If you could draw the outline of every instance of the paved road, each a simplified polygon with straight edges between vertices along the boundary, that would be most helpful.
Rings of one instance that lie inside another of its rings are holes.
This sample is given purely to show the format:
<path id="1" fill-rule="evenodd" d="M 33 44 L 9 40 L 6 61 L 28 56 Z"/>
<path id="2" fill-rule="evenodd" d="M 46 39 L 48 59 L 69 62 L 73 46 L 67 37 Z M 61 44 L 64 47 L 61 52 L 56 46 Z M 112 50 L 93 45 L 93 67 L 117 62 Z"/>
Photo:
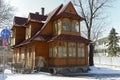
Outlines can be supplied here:
<path id="1" fill-rule="evenodd" d="M 102 74 L 88 73 L 73 73 L 75 74 L 71 73 L 66 73 L 68 74 L 60 75 L 58 76 L 64 76 L 73 77 L 77 77 L 89 79 L 93 79 L 104 80 L 120 80 L 120 76 L 120 74 L 108 74 L 110 73 L 106 74 Z M 115 78 L 119 78 L 119 79 L 117 79 Z"/>

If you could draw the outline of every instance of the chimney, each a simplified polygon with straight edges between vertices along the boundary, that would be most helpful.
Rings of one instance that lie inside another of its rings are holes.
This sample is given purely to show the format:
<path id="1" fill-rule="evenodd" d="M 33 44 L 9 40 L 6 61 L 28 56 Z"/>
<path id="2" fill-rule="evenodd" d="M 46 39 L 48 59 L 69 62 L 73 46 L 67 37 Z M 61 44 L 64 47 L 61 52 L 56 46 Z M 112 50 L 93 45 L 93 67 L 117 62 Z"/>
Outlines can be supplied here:
<path id="1" fill-rule="evenodd" d="M 42 6 L 41 10 L 41 14 L 44 15 L 44 8 Z"/>

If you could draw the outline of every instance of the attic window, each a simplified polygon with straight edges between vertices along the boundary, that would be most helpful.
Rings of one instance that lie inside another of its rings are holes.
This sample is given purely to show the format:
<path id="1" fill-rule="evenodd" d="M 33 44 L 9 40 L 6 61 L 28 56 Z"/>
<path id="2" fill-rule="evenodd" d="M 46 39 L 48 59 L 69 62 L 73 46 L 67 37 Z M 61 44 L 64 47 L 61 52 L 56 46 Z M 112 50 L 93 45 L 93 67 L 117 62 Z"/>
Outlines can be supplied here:
<path id="1" fill-rule="evenodd" d="M 70 20 L 66 18 L 64 18 L 62 22 L 62 30 L 66 31 L 70 31 Z"/>
<path id="2" fill-rule="evenodd" d="M 72 31 L 75 32 L 79 32 L 79 24 L 77 20 L 73 20 L 72 23 Z"/>

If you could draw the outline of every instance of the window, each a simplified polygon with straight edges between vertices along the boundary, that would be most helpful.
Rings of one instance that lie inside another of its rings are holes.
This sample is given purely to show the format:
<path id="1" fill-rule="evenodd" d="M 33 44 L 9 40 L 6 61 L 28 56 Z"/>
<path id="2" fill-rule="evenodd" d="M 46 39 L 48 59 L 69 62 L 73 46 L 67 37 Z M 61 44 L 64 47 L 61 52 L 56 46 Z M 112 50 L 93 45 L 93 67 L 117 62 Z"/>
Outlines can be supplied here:
<path id="1" fill-rule="evenodd" d="M 53 57 L 56 57 L 57 55 L 57 46 L 55 44 L 57 43 L 54 43 L 53 48 Z"/>
<path id="2" fill-rule="evenodd" d="M 58 19 L 58 29 L 62 28 L 61 27 L 61 21 L 62 20 Z"/>
<path id="3" fill-rule="evenodd" d="M 32 48 L 29 48 L 29 57 L 31 60 L 33 56 L 32 53 Z"/>
<path id="4" fill-rule="evenodd" d="M 66 31 L 70 31 L 70 20 L 66 18 L 65 17 L 62 21 L 62 30 Z"/>
<path id="5" fill-rule="evenodd" d="M 79 32 L 79 24 L 77 20 L 73 20 L 72 23 L 72 31 L 77 32 Z"/>
<path id="6" fill-rule="evenodd" d="M 25 52 L 24 48 L 21 48 L 21 59 L 20 57 L 21 61 L 22 62 L 24 63 L 25 59 Z"/>
<path id="7" fill-rule="evenodd" d="M 52 54 L 52 43 L 50 43 L 49 46 L 49 57 L 50 57 L 54 56 Z"/>
<path id="8" fill-rule="evenodd" d="M 15 45 L 15 38 L 16 30 L 13 30 L 11 36 L 12 36 L 11 39 L 12 37 L 11 42 L 12 42 L 11 45 Z"/>
<path id="9" fill-rule="evenodd" d="M 84 48 L 84 44 L 82 43 L 78 43 L 78 57 L 84 57 L 85 55 Z"/>
<path id="10" fill-rule="evenodd" d="M 72 42 L 69 42 L 68 45 L 68 51 L 69 55 L 68 53 L 69 57 L 76 57 L 76 43 Z"/>
<path id="11" fill-rule="evenodd" d="M 29 39 L 31 36 L 31 25 L 29 25 L 28 33 L 29 35 Z"/>
<path id="12" fill-rule="evenodd" d="M 57 33 L 58 29 L 57 26 L 57 22 L 55 20 L 53 24 L 54 25 L 53 28 L 54 28 L 54 32 Z"/>
<path id="13" fill-rule="evenodd" d="M 16 54 L 17 59 L 16 57 L 17 61 L 18 62 L 19 62 L 20 56 L 19 50 L 16 50 L 17 53 Z"/>
<path id="14" fill-rule="evenodd" d="M 52 48 L 50 46 L 49 51 L 49 57 L 52 57 Z"/>
<path id="15" fill-rule="evenodd" d="M 56 57 L 57 55 L 57 44 L 55 43 L 50 43 L 49 46 L 49 57 Z"/>
<path id="16" fill-rule="evenodd" d="M 59 30 L 61 30 L 61 19 L 59 19 L 55 21 L 54 20 L 53 25 L 54 33 L 58 33 Z"/>
<path id="17" fill-rule="evenodd" d="M 67 55 L 66 46 L 67 48 L 67 43 L 65 42 L 59 42 L 58 53 L 58 57 L 62 58 L 60 57 L 66 57 Z"/>
<path id="18" fill-rule="evenodd" d="M 26 39 L 30 38 L 31 36 L 31 25 L 28 25 L 26 28 Z"/>

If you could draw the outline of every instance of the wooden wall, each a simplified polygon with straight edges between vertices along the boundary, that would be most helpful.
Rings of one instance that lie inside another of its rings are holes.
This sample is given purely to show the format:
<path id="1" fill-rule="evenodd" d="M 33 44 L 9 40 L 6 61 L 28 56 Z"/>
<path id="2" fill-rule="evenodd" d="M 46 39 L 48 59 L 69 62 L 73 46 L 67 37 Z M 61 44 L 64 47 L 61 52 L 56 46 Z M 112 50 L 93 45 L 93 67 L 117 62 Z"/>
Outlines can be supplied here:
<path id="1" fill-rule="evenodd" d="M 35 35 L 35 33 L 39 31 L 41 29 L 41 25 L 44 25 L 42 23 L 34 22 L 29 23 L 31 24 L 31 36 Z"/>
<path id="2" fill-rule="evenodd" d="M 25 40 L 25 31 L 26 31 L 25 27 L 21 27 L 23 26 L 19 27 L 16 27 L 16 31 L 15 40 L 16 45 L 17 44 L 22 41 Z"/>
<path id="3" fill-rule="evenodd" d="M 35 43 L 36 45 L 36 57 L 37 59 L 40 55 L 41 56 L 45 58 L 45 63 L 46 61 L 45 65 L 48 65 L 49 56 L 49 52 L 48 43 L 44 42 L 37 42 Z M 36 63 L 37 65 L 38 61 L 36 61 Z"/>

